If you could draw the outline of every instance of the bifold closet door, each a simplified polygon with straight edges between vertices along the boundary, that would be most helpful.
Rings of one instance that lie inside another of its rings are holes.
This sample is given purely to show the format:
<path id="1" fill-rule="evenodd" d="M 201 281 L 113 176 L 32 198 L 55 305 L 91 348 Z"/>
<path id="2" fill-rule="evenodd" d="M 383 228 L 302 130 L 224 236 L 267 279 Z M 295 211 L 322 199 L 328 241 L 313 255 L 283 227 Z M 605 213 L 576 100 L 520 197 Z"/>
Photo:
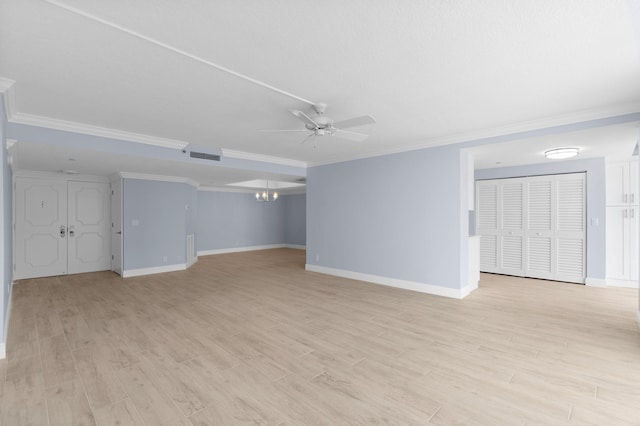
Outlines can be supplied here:
<path id="1" fill-rule="evenodd" d="M 586 186 L 584 173 L 490 180 L 477 182 L 477 231 L 481 238 L 481 271 L 573 282 L 584 282 L 585 272 L 585 260 Z"/>

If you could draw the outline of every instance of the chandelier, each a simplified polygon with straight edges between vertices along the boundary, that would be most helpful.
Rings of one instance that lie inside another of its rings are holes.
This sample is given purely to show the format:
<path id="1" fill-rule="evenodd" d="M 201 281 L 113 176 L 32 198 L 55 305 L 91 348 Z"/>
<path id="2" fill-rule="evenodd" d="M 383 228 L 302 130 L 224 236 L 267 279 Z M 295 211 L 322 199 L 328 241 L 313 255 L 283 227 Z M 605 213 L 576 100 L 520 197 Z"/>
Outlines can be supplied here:
<path id="1" fill-rule="evenodd" d="M 266 202 L 275 201 L 278 199 L 278 193 L 276 192 L 269 193 L 269 184 L 268 179 L 266 185 L 266 190 L 261 193 L 260 192 L 256 192 L 255 197 L 257 201 L 262 201 Z"/>

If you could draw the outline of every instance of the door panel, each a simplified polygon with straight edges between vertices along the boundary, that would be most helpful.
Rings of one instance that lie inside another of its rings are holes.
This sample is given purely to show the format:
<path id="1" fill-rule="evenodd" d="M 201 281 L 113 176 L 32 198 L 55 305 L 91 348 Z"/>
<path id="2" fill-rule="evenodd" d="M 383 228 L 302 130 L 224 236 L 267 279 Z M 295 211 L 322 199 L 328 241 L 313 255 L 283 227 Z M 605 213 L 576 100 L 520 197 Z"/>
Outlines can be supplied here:
<path id="1" fill-rule="evenodd" d="M 118 180 L 111 183 L 111 188 L 112 192 L 111 199 L 111 222 L 112 220 L 111 233 L 112 257 L 111 270 L 121 275 L 122 273 L 122 192 L 122 180 Z"/>
<path id="2" fill-rule="evenodd" d="M 43 179 L 26 179 L 16 179 L 15 188 L 15 233 L 16 233 L 14 258 L 15 268 L 14 279 L 61 275 L 67 273 L 67 256 L 66 247 L 67 243 L 66 220 L 67 213 L 66 194 L 66 183 Z"/>
<path id="3" fill-rule="evenodd" d="M 109 206 L 110 192 L 108 183 L 86 182 L 80 182 L 68 181 L 68 188 L 68 273 L 79 273 L 103 270 L 108 270 L 110 266 L 110 233 Z"/>

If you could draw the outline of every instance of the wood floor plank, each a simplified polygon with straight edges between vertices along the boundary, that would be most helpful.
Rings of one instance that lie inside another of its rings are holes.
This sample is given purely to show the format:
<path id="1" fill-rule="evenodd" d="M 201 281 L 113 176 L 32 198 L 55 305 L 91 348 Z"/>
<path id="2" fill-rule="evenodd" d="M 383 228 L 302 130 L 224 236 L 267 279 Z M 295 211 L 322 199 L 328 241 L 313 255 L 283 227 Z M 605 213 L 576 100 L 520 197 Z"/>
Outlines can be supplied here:
<path id="1" fill-rule="evenodd" d="M 153 378 L 153 373 L 139 364 L 137 364 L 129 368 L 121 370 L 117 373 L 127 393 L 144 423 L 149 424 L 166 425 L 180 423 L 184 418 L 182 414 L 167 395 L 162 391 Z"/>
<path id="2" fill-rule="evenodd" d="M 113 404 L 101 407 L 95 411 L 95 418 L 99 426 L 144 426 L 144 424 L 140 418 L 132 402 L 128 399 L 124 399 Z"/>
<path id="3" fill-rule="evenodd" d="M 49 418 L 49 424 L 52 426 L 83 425 L 95 425 L 96 423 L 92 412 L 81 384 L 79 380 L 75 379 L 67 382 L 60 383 L 46 390 L 47 407 Z"/>
<path id="4" fill-rule="evenodd" d="M 44 380 L 39 356 L 33 356 L 29 358 L 8 359 L 7 374 L 3 397 L 0 421 L 0 425 L 44 425 L 48 423 L 48 418 L 46 406 Z"/>
<path id="5" fill-rule="evenodd" d="M 126 398 L 126 394 L 114 370 L 109 361 L 97 351 L 87 347 L 73 351 L 73 356 L 77 370 L 90 403 L 93 409 L 98 409 L 106 405 L 110 405 L 116 402 Z"/>
<path id="6" fill-rule="evenodd" d="M 69 348 L 64 335 L 60 334 L 53 337 L 40 340 L 40 350 L 42 362 L 45 385 L 48 389 L 61 383 L 76 379 L 77 377 L 76 368 Z"/>
<path id="7" fill-rule="evenodd" d="M 86 423 L 109 424 L 333 424 L 640 424 L 640 334 L 637 326 L 638 290 L 620 288 L 592 288 L 579 285 L 483 274 L 479 288 L 463 300 L 444 298 L 304 271 L 305 251 L 278 249 L 200 257 L 190 270 L 123 279 L 109 271 L 20 281 L 14 284 L 7 340 L 7 361 L 0 361 L 0 419 L 1 425 Z"/>

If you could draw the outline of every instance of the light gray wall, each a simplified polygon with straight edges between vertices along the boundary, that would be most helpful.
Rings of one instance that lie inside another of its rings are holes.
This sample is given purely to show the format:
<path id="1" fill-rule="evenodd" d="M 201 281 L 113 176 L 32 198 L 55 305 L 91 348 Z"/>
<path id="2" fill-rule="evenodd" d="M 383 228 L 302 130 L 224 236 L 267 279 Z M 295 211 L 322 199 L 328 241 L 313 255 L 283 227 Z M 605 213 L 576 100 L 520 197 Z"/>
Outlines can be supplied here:
<path id="1" fill-rule="evenodd" d="M 197 250 L 199 251 L 279 244 L 285 243 L 284 232 L 285 205 L 280 198 L 277 202 L 257 202 L 253 194 L 245 193 L 202 191 L 198 191 L 197 200 L 198 209 L 197 226 Z"/>
<path id="2" fill-rule="evenodd" d="M 192 204 L 194 187 L 184 183 L 153 181 L 137 179 L 123 179 L 123 248 L 124 270 L 130 270 L 186 263 L 186 242 L 187 228 L 194 226 L 189 221 L 187 212 L 196 211 L 196 206 Z"/>
<path id="3" fill-rule="evenodd" d="M 1 195 L 3 202 L 3 207 L 0 213 L 0 231 L 3 243 L 0 247 L 2 253 L 0 256 L 0 276 L 2 276 L 2 282 L 0 298 L 0 343 L 6 343 L 5 328 L 9 310 L 9 303 L 12 280 L 13 248 L 12 239 L 12 173 L 7 160 L 6 138 L 7 121 L 4 103 L 4 96 L 0 93 L 0 161 L 2 169 L 0 187 Z"/>
<path id="4" fill-rule="evenodd" d="M 605 158 L 600 158 L 591 159 L 564 161 L 552 161 L 532 165 L 476 170 L 475 175 L 475 180 L 543 175 L 580 172 L 586 172 L 587 186 L 587 226 L 586 230 L 587 246 L 587 278 L 605 279 L 606 259 L 605 255 L 606 235 L 606 204 L 605 181 Z M 598 225 L 591 224 L 594 219 L 598 219 Z"/>
<path id="5" fill-rule="evenodd" d="M 309 169 L 307 175 L 307 260 L 308 264 L 450 288 L 460 289 L 466 285 L 468 220 L 466 171 L 468 158 L 457 145 L 439 147 L 314 167 Z"/>
<path id="6" fill-rule="evenodd" d="M 281 197 L 284 205 L 284 242 L 287 244 L 305 246 L 306 244 L 306 194 L 297 194 L 295 195 L 286 195 Z"/>

